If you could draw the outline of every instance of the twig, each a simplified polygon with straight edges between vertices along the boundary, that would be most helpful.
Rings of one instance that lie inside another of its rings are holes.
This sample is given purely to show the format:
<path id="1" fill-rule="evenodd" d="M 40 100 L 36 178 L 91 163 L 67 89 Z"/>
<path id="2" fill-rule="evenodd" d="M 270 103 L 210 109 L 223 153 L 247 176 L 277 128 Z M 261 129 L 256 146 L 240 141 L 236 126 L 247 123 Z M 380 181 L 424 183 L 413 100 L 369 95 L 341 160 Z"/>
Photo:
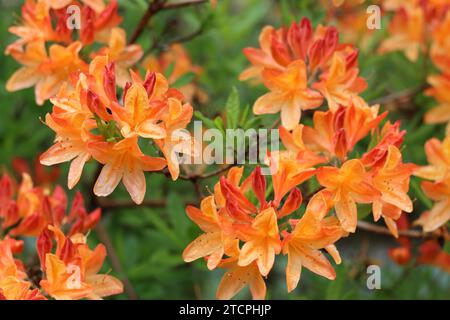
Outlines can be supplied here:
<path id="1" fill-rule="evenodd" d="M 381 226 L 376 225 L 365 221 L 358 221 L 357 225 L 359 229 L 360 229 L 374 233 L 392 236 L 391 232 L 386 228 Z M 400 236 L 412 238 L 424 238 L 428 235 L 418 230 L 398 230 L 399 236 Z"/>
<path id="2" fill-rule="evenodd" d="M 137 300 L 138 296 L 131 283 L 127 277 L 126 277 L 119 258 L 114 247 L 106 229 L 100 221 L 95 228 L 96 233 L 101 241 L 106 247 L 111 264 L 114 270 L 120 274 L 121 274 L 121 279 L 124 285 L 124 290 L 125 292 L 131 300 Z"/>
<path id="3" fill-rule="evenodd" d="M 382 105 L 397 102 L 403 102 L 410 99 L 422 91 L 427 88 L 427 85 L 422 85 L 414 88 L 410 88 L 402 91 L 392 93 L 374 100 L 370 101 L 370 105 L 376 104 L 380 104 Z"/>
<path id="4" fill-rule="evenodd" d="M 145 13 L 138 24 L 138 25 L 135 30 L 129 41 L 129 45 L 135 43 L 144 30 L 150 20 L 154 14 L 155 14 L 162 9 L 166 1 L 167 0 L 153 0 L 149 5 Z"/>
<path id="5" fill-rule="evenodd" d="M 174 3 L 170 3 L 163 6 L 162 10 L 168 10 L 181 8 L 190 6 L 202 4 L 207 2 L 210 0 L 192 0 L 190 1 Z"/>
<path id="6" fill-rule="evenodd" d="M 179 178 L 183 180 L 187 180 L 189 181 L 193 179 L 207 179 L 221 174 L 233 167 L 233 165 L 231 164 L 209 173 L 203 174 L 197 174 L 190 176 L 182 175 L 181 174 Z"/>
<path id="7" fill-rule="evenodd" d="M 190 6 L 202 4 L 207 2 L 209 0 L 193 0 L 184 2 L 174 3 L 167 3 L 166 4 L 167 0 L 153 0 L 149 5 L 145 13 L 138 24 L 133 34 L 130 39 L 129 44 L 135 43 L 142 33 L 152 17 L 160 11 L 167 10 L 177 9 Z"/>
<path id="8" fill-rule="evenodd" d="M 115 271 L 121 274 L 121 279 L 124 285 L 124 290 L 127 295 L 129 299 L 134 300 L 138 299 L 137 294 L 128 278 L 125 274 L 120 261 L 117 254 L 112 242 L 106 230 L 100 221 L 95 228 L 96 233 L 100 240 L 105 246 L 107 250 L 109 258 L 113 267 Z M 102 169 L 101 165 L 97 163 L 96 171 L 91 182 L 91 190 L 93 190 L 96 181 Z M 90 204 L 92 208 L 100 206 L 101 207 L 99 199 L 93 194 L 93 191 L 91 191 L 91 197 Z"/>
<path id="9" fill-rule="evenodd" d="M 134 208 L 138 206 L 134 202 L 125 200 L 98 200 L 98 202 L 99 206 L 103 209 L 119 209 Z M 142 204 L 138 205 L 142 207 L 157 208 L 161 208 L 166 206 L 167 202 L 164 200 L 149 200 L 145 201 Z"/>

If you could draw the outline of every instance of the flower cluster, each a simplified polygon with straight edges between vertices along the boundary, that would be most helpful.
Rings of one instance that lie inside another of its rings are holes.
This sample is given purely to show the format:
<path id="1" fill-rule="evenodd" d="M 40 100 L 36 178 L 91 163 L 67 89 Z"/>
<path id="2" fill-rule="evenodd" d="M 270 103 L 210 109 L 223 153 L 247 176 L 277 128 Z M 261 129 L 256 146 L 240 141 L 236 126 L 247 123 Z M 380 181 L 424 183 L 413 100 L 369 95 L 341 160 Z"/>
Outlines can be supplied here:
<path id="1" fill-rule="evenodd" d="M 108 54 L 111 60 L 117 62 L 117 68 L 121 71 L 118 76 L 118 82 L 124 85 L 129 79 L 127 69 L 134 64 L 144 55 L 140 45 L 126 45 L 126 38 L 125 31 L 117 27 L 120 23 L 121 19 L 118 14 L 118 6 L 117 1 L 113 0 L 106 4 L 104 0 L 76 1 L 27 0 L 22 8 L 22 20 L 20 24 L 10 28 L 10 32 L 18 36 L 18 40 L 8 46 L 5 53 L 12 56 L 22 67 L 11 76 L 6 86 L 8 91 L 15 91 L 35 86 L 36 103 L 41 105 L 47 100 L 54 96 L 64 84 L 68 83 L 68 79 L 88 70 L 88 62 L 79 57 L 82 49 L 95 43 L 100 45 L 99 51 L 91 54 L 92 56 Z M 73 13 L 71 8 L 77 8 Z M 68 23 L 73 20 L 73 26 Z"/>
<path id="2" fill-rule="evenodd" d="M 189 262 L 205 256 L 209 270 L 217 267 L 227 269 L 217 291 L 217 298 L 222 299 L 230 299 L 243 288 L 248 285 L 254 299 L 264 299 L 266 291 L 264 279 L 272 269 L 276 255 L 282 253 L 288 255 L 289 259 L 286 275 L 288 290 L 292 291 L 299 281 L 302 265 L 316 273 L 330 279 L 335 279 L 335 273 L 332 266 L 320 249 L 325 249 L 332 255 L 336 262 L 340 263 L 340 257 L 333 243 L 346 234 L 335 217 L 327 216 L 330 209 L 331 194 L 325 191 L 317 193 L 310 201 L 301 219 L 291 219 L 287 218 L 302 205 L 302 196 L 300 190 L 294 187 L 282 206 L 274 200 L 266 200 L 266 181 L 259 167 L 243 180 L 243 168 L 233 167 L 226 177 L 222 177 L 214 189 L 214 194 L 202 200 L 200 209 L 190 206 L 186 210 L 188 215 L 204 232 L 187 247 L 183 253 L 184 261 Z M 256 199 L 256 206 L 251 200 Z"/>
<path id="3" fill-rule="evenodd" d="M 450 219 L 450 137 L 446 137 L 443 142 L 435 138 L 429 140 L 425 146 L 425 150 L 429 165 L 422 167 L 415 171 L 415 175 L 428 180 L 422 182 L 422 189 L 428 197 L 437 202 L 430 211 L 423 213 L 416 223 L 422 226 L 425 232 L 429 232 L 433 231 L 446 224 Z"/>
<path id="4" fill-rule="evenodd" d="M 314 111 L 311 126 L 298 124 L 299 118 L 281 115 L 280 137 L 286 150 L 268 152 L 266 162 L 270 169 L 274 197 L 267 201 L 266 181 L 258 168 L 241 183 L 242 169 L 234 168 L 216 185 L 213 195 L 203 199 L 200 209 L 187 207 L 188 216 L 205 232 L 184 250 L 184 261 L 191 261 L 205 256 L 209 269 L 223 267 L 228 269 L 217 291 L 218 298 L 229 299 L 247 284 L 254 298 L 264 298 L 265 286 L 263 279 L 271 271 L 276 254 L 288 254 L 286 277 L 288 291 L 294 290 L 298 283 L 302 266 L 329 279 L 335 279 L 334 269 L 320 250 L 325 249 L 338 264 L 341 260 L 334 244 L 340 238 L 356 231 L 358 219 L 358 206 L 363 212 L 369 204 L 375 221 L 382 217 L 393 235 L 398 238 L 397 220 L 406 212 L 412 212 L 413 204 L 408 195 L 410 177 L 417 168 L 414 164 L 403 163 L 400 150 L 405 132 L 400 130 L 400 123 L 381 123 L 388 113 L 379 114 L 379 106 L 370 106 L 350 88 L 356 83 L 365 83 L 357 74 L 356 51 L 347 46 L 338 46 L 335 29 L 319 27 L 324 36 L 313 35 L 310 22 L 304 18 L 299 25 L 293 24 L 289 30 L 265 27 L 261 39 L 261 49 L 244 49 L 254 65 L 243 73 L 243 77 L 261 74 L 266 85 L 274 91 L 258 99 L 254 107 L 257 115 L 262 105 L 277 113 L 280 106 L 296 112 L 306 106 L 300 102 L 315 97 L 321 102 L 323 96 L 328 100 L 329 111 Z M 303 182 L 315 180 L 319 186 L 313 190 L 303 213 L 299 210 L 302 200 L 301 190 Z M 321 93 L 308 88 L 307 72 L 312 71 L 319 80 L 312 85 Z M 371 141 L 365 151 L 361 141 L 369 136 Z"/>
<path id="5" fill-rule="evenodd" d="M 193 141 L 189 133 L 182 130 L 187 126 L 192 117 L 193 107 L 184 101 L 183 95 L 178 90 L 170 88 L 163 74 L 148 72 L 143 80 L 137 73 L 131 72 L 132 82 L 128 82 L 123 91 L 123 100 L 119 102 L 115 78 L 115 64 L 106 56 L 99 56 L 94 59 L 90 65 L 88 73 L 81 73 L 71 88 L 64 86 L 52 101 L 54 111 L 46 116 L 46 123 L 56 134 L 55 144 L 41 156 L 41 164 L 50 165 L 71 161 L 67 187 L 73 188 L 79 180 L 85 163 L 92 158 L 104 165 L 94 187 L 94 193 L 99 196 L 106 196 L 112 193 L 121 180 L 137 205 L 143 202 L 146 190 L 145 171 L 159 171 L 167 166 L 172 177 L 175 181 L 179 174 L 179 164 L 177 155 L 181 153 L 194 154 Z M 165 157 L 150 156 L 141 152 L 140 139 L 152 142 Z"/>
<path id="6" fill-rule="evenodd" d="M 320 25 L 314 30 L 310 21 L 304 17 L 298 24 L 294 23 L 288 28 L 275 29 L 271 26 L 266 26 L 262 31 L 259 38 L 260 48 L 245 48 L 244 53 L 252 65 L 239 76 L 242 81 L 251 78 L 262 79 L 263 83 L 271 91 L 258 99 L 253 106 L 254 114 L 271 114 L 281 112 L 281 122 L 288 130 L 292 130 L 299 122 L 301 118 L 301 111 L 318 108 L 326 98 L 329 109 L 335 110 L 341 105 L 346 105 L 352 100 L 360 99 L 358 94 L 365 90 L 367 84 L 365 80 L 359 76 L 357 49 L 350 45 L 340 44 L 338 30 L 333 27 L 325 27 Z"/>
<path id="7" fill-rule="evenodd" d="M 379 51 L 384 52 L 402 50 L 410 60 L 415 61 L 418 59 L 420 53 L 424 54 L 426 59 L 430 58 L 434 66 L 442 73 L 428 76 L 428 82 L 431 87 L 424 92 L 429 96 L 433 97 L 439 104 L 427 112 L 424 119 L 426 123 L 434 124 L 446 122 L 450 122 L 450 96 L 449 92 L 450 86 L 450 75 L 448 71 L 450 67 L 450 41 L 448 35 L 450 31 L 450 1 L 446 0 L 442 1 L 401 1 L 385 0 L 384 5 L 386 10 L 394 11 L 394 16 L 389 27 L 390 31 L 391 37 L 384 41 Z"/>
<path id="8" fill-rule="evenodd" d="M 24 174 L 21 184 L 17 187 L 14 180 L 5 174 L 0 181 L 0 219 L 2 221 L 1 230 L 7 233 L 0 241 L 0 299 L 15 300 L 29 300 L 46 299 L 50 297 L 57 299 L 78 299 L 87 298 L 94 299 L 121 293 L 123 289 L 120 281 L 109 275 L 98 274 L 106 255 L 106 251 L 103 245 L 98 245 L 94 251 L 90 250 L 86 242 L 86 234 L 97 224 L 101 216 L 101 210 L 97 209 L 89 214 L 85 208 L 81 194 L 77 192 L 67 213 L 68 201 L 67 196 L 61 187 L 57 186 L 53 191 L 40 187 L 34 187 L 29 175 Z M 17 240 L 11 237 L 36 237 L 36 251 L 40 261 L 40 270 L 38 275 L 30 274 L 22 261 L 13 257 L 22 252 L 24 245 L 23 240 Z M 57 244 L 55 252 L 52 253 L 54 239 Z M 61 231 L 67 229 L 67 236 Z"/>

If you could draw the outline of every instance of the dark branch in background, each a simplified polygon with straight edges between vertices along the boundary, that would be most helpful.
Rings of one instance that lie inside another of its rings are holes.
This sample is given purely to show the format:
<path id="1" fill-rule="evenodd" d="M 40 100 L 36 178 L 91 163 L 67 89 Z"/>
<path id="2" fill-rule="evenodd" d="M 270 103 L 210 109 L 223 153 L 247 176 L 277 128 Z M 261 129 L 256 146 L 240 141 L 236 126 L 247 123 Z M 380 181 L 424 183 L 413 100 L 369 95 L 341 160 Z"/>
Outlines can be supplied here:
<path id="1" fill-rule="evenodd" d="M 136 204 L 133 202 L 126 200 L 116 200 L 112 199 L 110 200 L 100 200 L 98 201 L 98 205 L 103 209 L 118 209 L 135 208 Z M 167 204 L 165 200 L 148 200 L 143 202 L 140 206 L 152 208 L 162 208 L 166 206 Z"/>
<path id="2" fill-rule="evenodd" d="M 107 231 L 103 225 L 101 221 L 100 221 L 95 228 L 95 231 L 100 241 L 105 245 L 108 255 L 110 261 L 114 271 L 120 274 L 120 277 L 124 285 L 124 290 L 129 299 L 133 300 L 137 300 L 138 296 L 134 288 L 125 273 L 119 258 L 112 242 Z M 91 209 L 98 207 L 100 207 L 104 210 L 106 208 L 101 206 L 99 200 L 93 192 L 94 186 L 101 171 L 102 167 L 100 164 L 97 164 L 97 168 L 92 180 L 91 184 L 90 193 L 91 197 L 90 201 Z"/>
<path id="3" fill-rule="evenodd" d="M 152 17 L 159 12 L 165 10 L 169 10 L 187 7 L 190 6 L 199 5 L 208 2 L 208 0 L 193 0 L 184 2 L 174 3 L 167 3 L 167 0 L 153 0 L 150 4 L 143 17 L 142 17 L 130 39 L 129 44 L 135 43 L 145 29 Z"/>
<path id="4" fill-rule="evenodd" d="M 426 84 L 413 88 L 411 88 L 401 91 L 392 93 L 371 101 L 370 102 L 371 105 L 375 104 L 379 104 L 382 105 L 394 103 L 403 103 L 408 102 L 418 94 L 427 88 Z"/>
<path id="5" fill-rule="evenodd" d="M 129 45 L 135 43 L 142 33 L 146 27 L 153 15 L 160 11 L 164 5 L 166 1 L 167 0 L 153 0 L 149 5 L 149 6 L 144 15 L 139 22 L 138 25 L 135 30 L 129 41 Z"/>

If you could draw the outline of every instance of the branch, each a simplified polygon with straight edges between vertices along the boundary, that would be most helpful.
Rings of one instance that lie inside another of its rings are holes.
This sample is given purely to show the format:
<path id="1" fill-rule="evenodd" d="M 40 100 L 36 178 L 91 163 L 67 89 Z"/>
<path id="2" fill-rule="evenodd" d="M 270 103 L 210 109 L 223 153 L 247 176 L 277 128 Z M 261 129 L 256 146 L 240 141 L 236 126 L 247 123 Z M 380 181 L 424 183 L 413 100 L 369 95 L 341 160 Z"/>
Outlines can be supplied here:
<path id="1" fill-rule="evenodd" d="M 138 24 L 138 25 L 135 30 L 129 41 L 129 45 L 135 43 L 144 30 L 150 20 L 154 14 L 155 14 L 162 9 L 166 1 L 167 0 L 153 0 L 149 5 L 145 13 Z"/>
<path id="2" fill-rule="evenodd" d="M 225 172 L 234 166 L 234 164 L 231 164 L 209 173 L 199 174 L 195 174 L 191 176 L 189 175 L 180 175 L 179 178 L 183 180 L 187 180 L 189 181 L 201 179 L 207 179 L 221 174 Z"/>
<path id="3" fill-rule="evenodd" d="M 126 200 L 98 200 L 98 205 L 103 209 L 117 209 L 134 208 L 138 206 L 134 202 Z M 167 204 L 165 200 L 149 200 L 145 201 L 141 204 L 139 206 L 147 207 L 152 208 L 162 208 L 166 206 Z"/>
<path id="4" fill-rule="evenodd" d="M 104 244 L 108 253 L 109 259 L 114 270 L 120 274 L 121 274 L 121 279 L 124 285 L 124 290 L 127 295 L 129 299 L 134 300 L 138 299 L 138 296 L 127 276 L 125 274 L 118 256 L 111 240 L 106 230 L 100 221 L 95 228 L 96 233 L 99 238 L 100 242 Z M 100 200 L 93 193 L 93 191 L 91 191 L 90 205 L 92 209 L 96 207 L 100 206 Z M 91 182 L 91 190 L 93 190 L 96 181 L 103 167 L 98 163 L 97 164 L 96 171 Z"/>
<path id="5" fill-rule="evenodd" d="M 148 24 L 152 17 L 160 11 L 176 9 L 190 6 L 202 4 L 208 2 L 208 0 L 193 0 L 184 2 L 174 3 L 167 3 L 166 4 L 167 0 L 153 0 L 149 5 L 145 13 L 141 19 L 139 23 L 130 39 L 129 44 L 135 43 L 142 33 Z"/>
<path id="6" fill-rule="evenodd" d="M 378 234 L 389 235 L 387 236 L 392 236 L 391 232 L 386 228 L 381 226 L 376 225 L 365 221 L 358 221 L 357 225 L 359 229 Z M 418 230 L 398 230 L 399 236 L 400 236 L 412 238 L 424 238 L 428 235 Z"/>
<path id="7" fill-rule="evenodd" d="M 385 105 L 383 104 L 398 103 L 403 103 L 409 101 L 413 97 L 427 88 L 427 85 L 420 85 L 420 86 L 413 88 L 406 89 L 402 91 L 392 93 L 374 100 L 370 101 L 370 105 L 376 104 Z"/>
<path id="8" fill-rule="evenodd" d="M 191 6 L 207 3 L 210 0 L 192 0 L 190 1 L 182 2 L 167 4 L 161 9 L 163 10 L 168 10 L 181 8 Z"/>
<path id="9" fill-rule="evenodd" d="M 108 234 L 102 223 L 98 223 L 95 230 L 100 240 L 106 247 L 111 264 L 115 272 L 121 273 L 121 279 L 124 285 L 124 290 L 125 292 L 131 300 L 137 300 L 138 296 L 131 283 L 127 277 L 126 277 L 119 258 Z"/>

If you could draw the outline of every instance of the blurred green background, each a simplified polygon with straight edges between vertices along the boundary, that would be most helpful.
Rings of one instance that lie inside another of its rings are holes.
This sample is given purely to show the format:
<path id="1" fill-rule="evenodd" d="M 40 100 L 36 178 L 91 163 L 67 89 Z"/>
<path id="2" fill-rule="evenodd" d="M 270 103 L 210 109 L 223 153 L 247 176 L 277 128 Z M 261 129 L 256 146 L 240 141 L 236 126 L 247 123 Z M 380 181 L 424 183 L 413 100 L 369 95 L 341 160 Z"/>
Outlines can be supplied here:
<path id="1" fill-rule="evenodd" d="M 181 181 L 174 182 L 158 174 L 147 174 L 148 189 L 146 199 L 167 199 L 167 206 L 162 208 L 134 208 L 104 211 L 103 220 L 124 270 L 122 274 L 113 269 L 112 274 L 128 277 L 140 299 L 212 299 L 224 270 L 208 271 L 203 260 L 188 265 L 181 260 L 181 251 L 199 234 L 199 230 L 184 214 L 185 203 L 197 202 L 191 182 Z M 194 63 L 204 68 L 198 83 L 209 94 L 210 100 L 203 105 L 199 103 L 194 104 L 195 109 L 210 117 L 214 117 L 222 113 L 228 96 L 234 85 L 238 90 L 242 106 L 251 105 L 265 91 L 262 86 L 255 87 L 238 81 L 238 75 L 248 64 L 242 52 L 245 46 L 257 46 L 259 32 L 264 25 L 271 24 L 277 27 L 308 16 L 316 24 L 324 20 L 325 12 L 316 1 L 220 0 L 214 10 L 208 4 L 174 11 L 160 12 L 151 20 L 151 24 L 139 40 L 144 50 L 150 47 L 154 38 L 163 35 L 162 43 L 190 34 L 201 28 L 202 32 L 185 45 Z M 450 298 L 450 275 L 430 266 L 415 266 L 397 267 L 387 256 L 387 249 L 397 245 L 391 237 L 370 235 L 362 231 L 356 235 L 338 242 L 337 246 L 343 257 L 343 264 L 337 267 L 337 281 L 328 281 L 304 269 L 299 287 L 291 294 L 287 294 L 284 276 L 286 259 L 280 256 L 267 281 L 268 299 L 437 299 Z M 12 93 L 5 92 L 5 82 L 19 66 L 11 57 L 3 57 L 0 61 L 0 138 L 0 164 L 10 170 L 14 157 L 21 157 L 31 162 L 51 145 L 54 134 L 40 121 L 51 108 L 48 102 L 42 107 L 35 105 L 33 89 Z M 383 29 L 376 32 L 366 50 L 361 52 L 360 67 L 362 75 L 369 80 L 369 88 L 363 95 L 369 102 L 390 93 L 422 85 L 425 77 L 423 62 L 409 63 L 400 52 L 379 56 L 373 52 L 385 32 L 387 16 L 383 20 Z M 403 153 L 405 160 L 421 164 L 426 162 L 423 147 L 424 142 L 432 136 L 443 138 L 443 127 L 423 125 L 422 118 L 424 113 L 434 102 L 420 94 L 405 106 L 390 113 L 389 120 L 402 120 L 402 128 L 408 130 Z M 0 41 L 3 49 L 16 38 L 7 31 L 9 26 L 19 21 L 21 0 L 0 0 Z M 148 0 L 119 0 L 121 13 L 124 18 L 123 27 L 131 34 L 148 5 Z M 366 266 L 373 263 L 380 264 L 382 273 L 382 290 L 367 290 Z M 89 183 L 96 167 L 91 163 L 86 168 L 78 188 L 88 199 Z M 202 191 L 212 190 L 217 178 L 212 178 L 202 183 Z M 111 196 L 115 199 L 129 199 L 122 186 Z M 426 203 L 416 199 L 414 217 L 426 208 Z M 60 183 L 65 186 L 68 165 L 62 165 Z M 266 116 L 257 124 L 263 126 L 273 123 L 274 117 Z M 417 199 L 421 196 L 417 188 L 413 187 L 412 197 Z M 237 298 L 250 298 L 247 288 Z M 94 231 L 90 238 L 94 244 L 98 239 Z M 104 268 L 107 272 L 111 267 L 108 260 Z M 165 26 L 170 23 L 172 27 L 168 31 Z M 114 298 L 126 298 L 125 294 Z M 417 186 L 415 179 L 411 185 Z"/>

